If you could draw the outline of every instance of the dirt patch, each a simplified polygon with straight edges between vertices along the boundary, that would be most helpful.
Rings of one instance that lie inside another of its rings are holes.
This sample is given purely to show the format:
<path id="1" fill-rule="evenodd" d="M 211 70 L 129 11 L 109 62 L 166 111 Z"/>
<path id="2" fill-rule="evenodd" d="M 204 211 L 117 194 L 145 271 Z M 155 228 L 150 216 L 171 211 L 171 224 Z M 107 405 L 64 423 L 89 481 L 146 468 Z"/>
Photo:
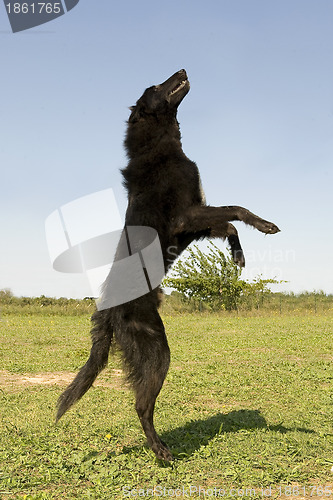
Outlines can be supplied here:
<path id="1" fill-rule="evenodd" d="M 75 377 L 76 373 L 72 372 L 50 372 L 30 374 L 29 373 L 23 374 L 14 374 L 4 370 L 0 370 L 0 388 L 5 389 L 18 390 L 23 387 L 35 386 L 42 385 L 47 386 L 54 385 L 62 387 L 67 386 Z M 118 389 L 127 387 L 126 386 L 123 381 L 123 371 L 114 369 L 111 372 L 111 380 L 101 377 L 95 381 L 94 386 L 99 387 L 113 388 Z"/>

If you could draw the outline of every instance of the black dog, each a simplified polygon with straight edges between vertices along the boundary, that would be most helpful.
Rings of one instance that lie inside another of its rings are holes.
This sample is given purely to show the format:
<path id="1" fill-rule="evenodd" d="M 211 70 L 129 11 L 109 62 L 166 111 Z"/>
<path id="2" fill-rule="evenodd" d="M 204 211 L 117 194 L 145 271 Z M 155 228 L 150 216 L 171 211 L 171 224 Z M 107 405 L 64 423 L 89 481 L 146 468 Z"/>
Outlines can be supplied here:
<path id="1" fill-rule="evenodd" d="M 236 229 L 229 221 L 240 220 L 266 234 L 273 234 L 279 231 L 277 226 L 238 206 L 214 207 L 206 205 L 196 164 L 187 158 L 182 149 L 178 122 L 176 118 L 178 106 L 191 88 L 185 70 L 180 70 L 163 83 L 147 89 L 131 110 L 125 143 L 129 161 L 128 166 L 122 171 L 125 185 L 128 191 L 128 204 L 125 226 L 147 226 L 156 230 L 159 236 L 166 272 L 174 259 L 192 242 L 205 237 L 228 239 L 234 261 L 240 266 L 245 266 L 245 261 Z M 89 359 L 59 399 L 57 419 L 90 388 L 98 374 L 107 364 L 109 351 L 113 338 L 122 352 L 125 366 L 136 397 L 136 410 L 150 446 L 158 458 L 168 461 L 172 460 L 172 454 L 156 433 L 153 422 L 154 405 L 163 383 L 169 367 L 170 353 L 163 324 L 158 312 L 161 293 L 157 286 L 144 295 L 126 303 L 95 312 L 92 318 L 92 346 Z"/>

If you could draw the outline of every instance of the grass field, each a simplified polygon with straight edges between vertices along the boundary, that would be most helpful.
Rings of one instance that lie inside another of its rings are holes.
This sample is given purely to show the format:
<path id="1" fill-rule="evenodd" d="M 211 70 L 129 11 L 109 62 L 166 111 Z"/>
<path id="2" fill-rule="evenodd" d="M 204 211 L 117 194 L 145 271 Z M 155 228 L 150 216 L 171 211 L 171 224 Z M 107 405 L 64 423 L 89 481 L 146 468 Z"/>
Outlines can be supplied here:
<path id="1" fill-rule="evenodd" d="M 331 314 L 316 315 L 244 317 L 224 314 L 190 314 L 164 317 L 172 355 L 170 370 L 156 406 L 156 427 L 177 458 L 171 465 L 159 463 L 148 448 L 133 406 L 133 395 L 122 381 L 120 360 L 117 354 L 110 357 L 109 367 L 100 376 L 96 385 L 56 426 L 54 420 L 56 399 L 72 375 L 86 360 L 89 348 L 89 316 L 31 315 L 8 314 L 1 317 L 0 392 L 1 430 L 0 443 L 0 498 L 51 499 L 86 499 L 151 498 L 155 486 L 155 498 L 268 498 L 333 498 L 333 323 Z"/>

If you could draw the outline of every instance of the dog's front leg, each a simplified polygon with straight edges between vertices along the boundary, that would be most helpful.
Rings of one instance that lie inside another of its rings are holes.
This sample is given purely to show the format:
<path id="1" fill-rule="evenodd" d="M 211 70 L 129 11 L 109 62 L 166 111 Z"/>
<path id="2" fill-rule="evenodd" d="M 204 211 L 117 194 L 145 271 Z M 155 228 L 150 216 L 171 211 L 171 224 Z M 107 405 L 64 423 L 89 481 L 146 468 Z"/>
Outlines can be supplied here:
<path id="1" fill-rule="evenodd" d="M 217 222 L 213 225 L 207 225 L 205 224 L 201 225 L 197 219 L 188 224 L 186 231 L 182 220 L 175 229 L 174 234 L 177 238 L 178 242 L 179 253 L 181 253 L 188 245 L 194 241 L 199 240 L 205 237 L 214 238 L 228 239 L 229 244 L 233 260 L 240 267 L 245 267 L 245 259 L 236 228 L 230 222 Z"/>
<path id="2" fill-rule="evenodd" d="M 266 234 L 274 234 L 280 231 L 278 227 L 274 223 L 264 220 L 243 207 L 235 206 L 229 206 L 215 207 L 198 205 L 190 208 L 181 216 L 177 222 L 177 227 L 176 232 L 199 232 L 209 228 L 214 232 L 214 228 L 218 228 L 223 223 L 234 221 L 241 221 L 248 225 L 249 225 Z"/>
<path id="3" fill-rule="evenodd" d="M 234 206 L 219 207 L 201 206 L 195 206 L 190 208 L 175 221 L 174 233 L 177 237 L 182 251 L 190 242 L 206 237 L 228 239 L 234 261 L 241 267 L 245 266 L 245 261 L 236 228 L 228 221 L 233 220 L 239 220 L 267 234 L 273 234 L 279 232 L 279 228 L 274 224 L 259 217 L 242 207 Z"/>

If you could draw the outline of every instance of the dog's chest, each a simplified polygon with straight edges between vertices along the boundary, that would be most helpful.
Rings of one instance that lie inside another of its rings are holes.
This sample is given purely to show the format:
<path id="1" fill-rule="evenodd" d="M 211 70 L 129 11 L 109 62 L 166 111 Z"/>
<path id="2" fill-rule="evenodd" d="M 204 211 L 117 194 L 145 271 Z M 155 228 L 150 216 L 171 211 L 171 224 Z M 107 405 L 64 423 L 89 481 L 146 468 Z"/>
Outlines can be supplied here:
<path id="1" fill-rule="evenodd" d="M 202 184 L 200 176 L 199 177 L 199 188 L 201 200 L 201 202 L 203 205 L 206 204 L 206 198 L 204 190 Z"/>

